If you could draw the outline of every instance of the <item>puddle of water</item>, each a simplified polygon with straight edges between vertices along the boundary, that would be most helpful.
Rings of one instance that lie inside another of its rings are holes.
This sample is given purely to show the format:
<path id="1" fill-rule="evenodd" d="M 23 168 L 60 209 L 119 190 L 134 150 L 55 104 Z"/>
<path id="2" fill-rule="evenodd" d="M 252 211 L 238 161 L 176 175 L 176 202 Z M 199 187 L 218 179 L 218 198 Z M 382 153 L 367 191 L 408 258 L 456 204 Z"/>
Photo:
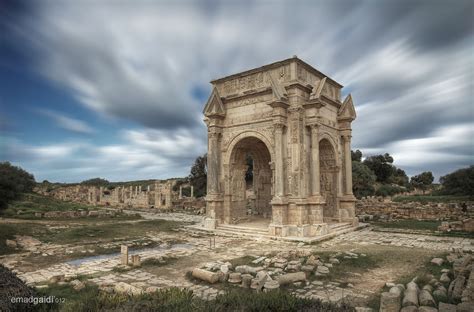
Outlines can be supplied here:
<path id="1" fill-rule="evenodd" d="M 190 249 L 194 246 L 192 244 L 181 243 L 177 244 L 173 244 L 169 246 L 160 246 L 148 248 L 133 249 L 129 249 L 129 255 L 140 254 L 138 253 L 153 251 L 158 251 L 186 249 Z M 120 256 L 122 254 L 119 252 L 103 255 L 90 256 L 73 260 L 66 262 L 66 264 L 78 266 L 84 263 L 94 261 L 101 260 L 105 260 Z"/>

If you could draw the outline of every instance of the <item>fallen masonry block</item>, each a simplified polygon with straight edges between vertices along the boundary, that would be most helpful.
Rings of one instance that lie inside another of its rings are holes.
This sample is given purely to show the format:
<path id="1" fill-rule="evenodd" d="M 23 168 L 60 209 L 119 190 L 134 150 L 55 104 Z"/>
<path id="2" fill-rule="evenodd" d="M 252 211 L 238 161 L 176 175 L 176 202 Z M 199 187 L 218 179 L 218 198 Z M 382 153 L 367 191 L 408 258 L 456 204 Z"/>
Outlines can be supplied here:
<path id="1" fill-rule="evenodd" d="M 197 268 L 195 268 L 194 270 L 193 268 L 192 275 L 193 277 L 207 282 L 213 284 L 219 281 L 219 274 L 214 272 L 212 272 L 205 270 Z"/>
<path id="2" fill-rule="evenodd" d="M 295 282 L 304 281 L 306 281 L 306 274 L 303 272 L 297 272 L 295 273 L 290 273 L 278 276 L 276 279 L 278 281 L 279 285 L 284 285 L 291 284 Z"/>
<path id="3" fill-rule="evenodd" d="M 401 308 L 401 298 L 400 294 L 395 293 L 391 292 L 384 292 L 381 294 L 380 305 L 380 311 L 385 312 L 398 312 Z"/>

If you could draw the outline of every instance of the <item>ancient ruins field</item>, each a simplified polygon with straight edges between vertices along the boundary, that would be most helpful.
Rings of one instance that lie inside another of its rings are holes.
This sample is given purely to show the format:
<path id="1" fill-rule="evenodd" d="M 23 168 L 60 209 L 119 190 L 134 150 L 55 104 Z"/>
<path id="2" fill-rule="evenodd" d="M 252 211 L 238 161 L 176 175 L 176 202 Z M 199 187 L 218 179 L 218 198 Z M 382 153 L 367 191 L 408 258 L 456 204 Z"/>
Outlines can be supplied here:
<path id="1" fill-rule="evenodd" d="M 249 295 L 275 288 L 300 298 L 317 299 L 338 304 L 347 303 L 354 307 L 379 309 L 381 293 L 398 284 L 406 285 L 417 276 L 420 289 L 429 283 L 433 293 L 440 286 L 447 288 L 455 275 L 461 260 L 465 262 L 474 249 L 474 239 L 468 235 L 464 237 L 413 234 L 402 225 L 399 229 L 369 225 L 361 230 L 340 235 L 334 238 L 310 244 L 258 237 L 242 236 L 238 234 L 216 235 L 191 227 L 204 221 L 202 216 L 181 212 L 160 213 L 152 210 L 123 210 L 99 207 L 88 207 L 89 211 L 96 211 L 97 215 L 71 219 L 60 217 L 47 219 L 17 215 L 0 219 L 0 263 L 14 271 L 24 281 L 42 294 L 65 297 L 66 302 L 57 306 L 62 310 L 76 307 L 90 292 L 109 294 L 133 294 L 137 298 L 161 289 L 179 288 L 191 291 L 197 300 L 212 301 L 230 291 Z M 129 246 L 129 265 L 122 265 L 120 251 L 123 245 Z M 472 292 L 461 293 L 457 299 L 450 299 L 454 303 L 470 298 Z M 430 262 L 435 258 L 444 259 L 440 265 Z M 203 277 L 198 274 L 199 268 L 210 274 Z M 132 257 L 138 255 L 140 259 L 132 264 Z M 433 306 L 441 299 L 434 295 Z M 65 208 L 70 210 L 72 203 L 64 203 Z"/>

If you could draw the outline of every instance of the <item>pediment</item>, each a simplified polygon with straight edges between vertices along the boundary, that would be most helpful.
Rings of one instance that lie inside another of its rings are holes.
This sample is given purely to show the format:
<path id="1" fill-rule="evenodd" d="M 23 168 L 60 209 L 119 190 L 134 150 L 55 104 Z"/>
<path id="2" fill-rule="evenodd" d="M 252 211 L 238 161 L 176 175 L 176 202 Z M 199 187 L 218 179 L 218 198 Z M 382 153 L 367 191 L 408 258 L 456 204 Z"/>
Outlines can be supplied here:
<path id="1" fill-rule="evenodd" d="M 288 96 L 286 91 L 284 87 L 279 83 L 278 83 L 277 79 L 276 79 L 269 73 L 270 82 L 272 90 L 274 100 L 277 101 L 287 102 L 288 100 Z"/>
<path id="2" fill-rule="evenodd" d="M 310 99 L 317 99 L 321 96 L 326 83 L 327 78 L 325 77 L 319 81 L 317 85 L 313 88 L 313 90 L 310 95 Z"/>
<path id="3" fill-rule="evenodd" d="M 354 120 L 356 117 L 356 112 L 354 107 L 352 97 L 350 93 L 345 99 L 341 107 L 338 112 L 338 119 L 343 120 Z"/>
<path id="4" fill-rule="evenodd" d="M 223 103 L 218 91 L 216 87 L 214 87 L 205 107 L 203 112 L 205 116 L 211 117 L 214 116 L 223 116 L 225 115 L 225 111 Z"/>

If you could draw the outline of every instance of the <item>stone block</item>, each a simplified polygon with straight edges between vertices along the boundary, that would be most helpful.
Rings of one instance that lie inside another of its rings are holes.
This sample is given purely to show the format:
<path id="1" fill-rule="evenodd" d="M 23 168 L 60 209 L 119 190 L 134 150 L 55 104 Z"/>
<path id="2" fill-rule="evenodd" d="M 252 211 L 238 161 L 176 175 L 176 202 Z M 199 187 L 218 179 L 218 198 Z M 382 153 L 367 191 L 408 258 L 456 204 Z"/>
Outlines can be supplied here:
<path id="1" fill-rule="evenodd" d="M 214 272 L 209 271 L 197 268 L 194 268 L 192 272 L 192 276 L 197 279 L 199 279 L 207 282 L 213 284 L 219 281 L 219 274 Z"/>
<path id="2" fill-rule="evenodd" d="M 122 245 L 121 248 L 121 264 L 124 265 L 128 265 L 128 246 L 124 245 Z"/>
<path id="3" fill-rule="evenodd" d="M 381 294 L 380 305 L 380 312 L 398 312 L 401 308 L 401 298 L 400 294 L 393 293 L 389 292 L 384 292 Z"/>
<path id="4" fill-rule="evenodd" d="M 291 284 L 295 282 L 304 281 L 306 281 L 306 274 L 303 272 L 299 272 L 295 273 L 290 273 L 278 276 L 276 279 L 280 285 L 284 285 Z"/>

